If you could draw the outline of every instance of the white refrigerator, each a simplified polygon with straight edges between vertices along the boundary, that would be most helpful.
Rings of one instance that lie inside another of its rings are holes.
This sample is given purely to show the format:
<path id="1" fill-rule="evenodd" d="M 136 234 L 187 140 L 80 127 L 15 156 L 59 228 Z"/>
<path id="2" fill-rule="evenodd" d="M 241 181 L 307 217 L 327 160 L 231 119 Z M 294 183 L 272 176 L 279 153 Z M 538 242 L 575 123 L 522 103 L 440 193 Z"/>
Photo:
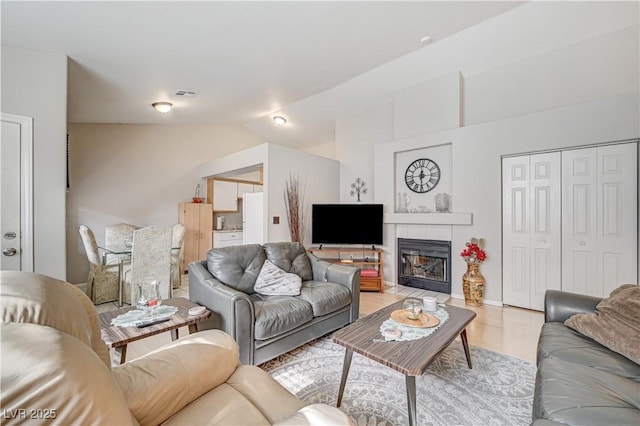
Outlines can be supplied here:
<path id="1" fill-rule="evenodd" d="M 264 241 L 264 216 L 263 192 L 258 193 L 247 193 L 243 194 L 243 244 L 252 244 L 257 243 L 262 244 Z"/>

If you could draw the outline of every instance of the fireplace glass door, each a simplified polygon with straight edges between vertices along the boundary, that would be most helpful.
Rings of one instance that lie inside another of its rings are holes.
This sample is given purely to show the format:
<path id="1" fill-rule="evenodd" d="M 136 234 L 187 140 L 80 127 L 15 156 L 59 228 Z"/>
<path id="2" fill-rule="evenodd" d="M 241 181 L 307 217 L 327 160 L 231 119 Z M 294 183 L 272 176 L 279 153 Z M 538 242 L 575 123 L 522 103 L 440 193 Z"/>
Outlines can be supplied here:
<path id="1" fill-rule="evenodd" d="M 398 239 L 398 284 L 451 294 L 450 276 L 451 272 L 450 261 L 450 241 L 406 239 Z"/>

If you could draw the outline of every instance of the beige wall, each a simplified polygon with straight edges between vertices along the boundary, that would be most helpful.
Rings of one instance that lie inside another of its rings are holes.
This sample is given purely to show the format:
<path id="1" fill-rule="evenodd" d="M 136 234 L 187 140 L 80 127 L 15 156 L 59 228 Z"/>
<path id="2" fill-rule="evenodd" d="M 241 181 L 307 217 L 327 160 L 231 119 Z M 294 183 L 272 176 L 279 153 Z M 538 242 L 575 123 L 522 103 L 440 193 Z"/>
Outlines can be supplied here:
<path id="1" fill-rule="evenodd" d="M 239 126 L 209 125 L 129 125 L 107 124 L 69 124 L 70 153 L 70 174 L 71 188 L 67 195 L 67 280 L 73 283 L 85 282 L 89 266 L 78 232 L 79 225 L 84 224 L 93 229 L 99 244 L 104 241 L 104 225 L 124 222 L 142 226 L 154 224 L 169 227 L 178 222 L 178 202 L 191 201 L 197 184 L 201 182 L 201 196 L 206 196 L 206 185 L 201 181 L 198 169 L 202 163 L 264 142 L 260 138 Z"/>

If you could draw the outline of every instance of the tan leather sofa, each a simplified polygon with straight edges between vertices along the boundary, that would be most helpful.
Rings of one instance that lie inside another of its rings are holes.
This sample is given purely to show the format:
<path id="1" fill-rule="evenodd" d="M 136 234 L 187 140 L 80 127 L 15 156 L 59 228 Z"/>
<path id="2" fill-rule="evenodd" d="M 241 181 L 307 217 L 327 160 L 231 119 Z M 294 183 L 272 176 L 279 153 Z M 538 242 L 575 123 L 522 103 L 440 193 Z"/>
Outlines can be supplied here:
<path id="1" fill-rule="evenodd" d="M 2 271 L 0 275 L 0 299 L 2 314 L 0 327 L 1 349 L 1 390 L 2 424 L 33 423 L 114 425 L 201 424 L 219 425 L 322 424 L 350 424 L 347 416 L 336 408 L 320 404 L 307 406 L 258 367 L 240 365 L 236 342 L 227 334 L 218 330 L 210 330 L 189 335 L 144 356 L 111 369 L 108 350 L 101 340 L 97 313 L 89 298 L 71 284 L 42 275 Z"/>

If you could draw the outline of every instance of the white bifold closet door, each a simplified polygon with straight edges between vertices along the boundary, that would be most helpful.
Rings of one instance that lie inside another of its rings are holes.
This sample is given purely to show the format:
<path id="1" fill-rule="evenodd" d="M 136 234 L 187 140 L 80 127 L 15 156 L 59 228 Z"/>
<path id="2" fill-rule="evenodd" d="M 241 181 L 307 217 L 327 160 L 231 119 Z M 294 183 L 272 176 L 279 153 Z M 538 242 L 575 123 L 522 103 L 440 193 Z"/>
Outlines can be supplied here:
<path id="1" fill-rule="evenodd" d="M 566 151 L 562 153 L 563 232 L 562 249 L 562 290 L 601 297 L 608 296 L 613 289 L 624 283 L 637 283 L 638 254 L 637 167 L 638 158 L 637 142 Z"/>
<path id="2" fill-rule="evenodd" d="M 560 152 L 504 158 L 502 167 L 503 179 L 503 303 L 510 305 L 542 310 L 544 306 L 544 294 L 547 289 L 561 289 L 561 283 L 561 197 L 561 161 Z"/>
<path id="3" fill-rule="evenodd" d="M 502 162 L 503 186 L 503 304 L 539 310 L 544 310 L 544 294 L 547 289 L 556 289 L 601 297 L 608 296 L 612 290 L 625 283 L 638 283 L 638 142 L 629 142 L 602 146 L 504 158 Z"/>

